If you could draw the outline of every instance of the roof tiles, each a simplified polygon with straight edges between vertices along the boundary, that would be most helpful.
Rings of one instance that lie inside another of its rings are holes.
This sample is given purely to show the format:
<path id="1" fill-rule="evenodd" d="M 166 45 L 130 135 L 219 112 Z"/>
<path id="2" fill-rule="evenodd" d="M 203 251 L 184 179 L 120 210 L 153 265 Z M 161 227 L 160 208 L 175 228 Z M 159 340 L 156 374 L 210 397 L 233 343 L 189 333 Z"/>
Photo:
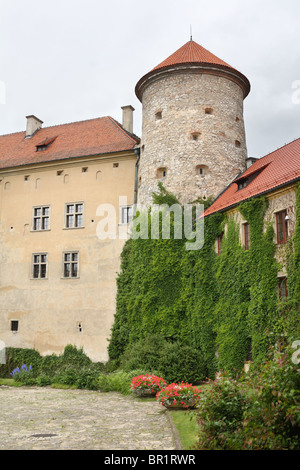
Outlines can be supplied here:
<path id="1" fill-rule="evenodd" d="M 119 123 L 110 117 L 103 117 L 94 119 L 49 127 L 40 129 L 30 138 L 25 138 L 26 131 L 0 136 L 0 168 L 6 168 L 29 164 L 53 161 L 77 157 L 110 153 L 129 150 L 133 149 L 139 140 L 137 137 L 125 131 Z M 45 150 L 37 151 L 37 146 L 47 143 L 48 147 Z"/>
<path id="2" fill-rule="evenodd" d="M 209 215 L 218 211 L 223 211 L 244 201 L 252 197 L 257 196 L 286 184 L 290 183 L 300 178 L 300 138 L 290 143 L 259 159 L 252 165 L 229 186 L 215 201 L 205 212 L 205 216 Z M 250 176 L 254 177 L 245 188 L 238 189 L 238 183 L 245 180 Z"/>

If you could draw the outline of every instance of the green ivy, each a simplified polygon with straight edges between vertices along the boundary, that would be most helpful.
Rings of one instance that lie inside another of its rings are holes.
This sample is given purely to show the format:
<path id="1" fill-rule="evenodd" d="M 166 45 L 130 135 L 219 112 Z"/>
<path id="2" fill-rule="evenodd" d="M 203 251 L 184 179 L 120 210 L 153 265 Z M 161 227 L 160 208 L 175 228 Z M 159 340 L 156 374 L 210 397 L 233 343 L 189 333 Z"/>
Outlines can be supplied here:
<path id="1" fill-rule="evenodd" d="M 185 239 L 154 239 L 148 238 L 129 239 L 123 249 L 120 272 L 117 282 L 117 309 L 109 345 L 109 357 L 113 360 L 120 360 L 125 351 L 136 342 L 145 339 L 151 334 L 158 334 L 171 343 L 181 343 L 197 349 L 201 353 L 210 377 L 220 368 L 229 371 L 242 368 L 244 361 L 250 358 L 258 365 L 267 358 L 268 348 L 283 335 L 295 334 L 300 301 L 300 189 L 298 189 L 296 206 L 297 214 L 296 229 L 287 254 L 288 260 L 289 302 L 279 302 L 277 290 L 277 274 L 280 268 L 275 258 L 274 230 L 270 224 L 265 225 L 264 218 L 268 205 L 266 197 L 254 198 L 239 205 L 237 210 L 250 225 L 250 247 L 247 251 L 241 244 L 239 235 L 240 227 L 235 218 L 218 213 L 205 218 L 205 242 L 201 250 L 186 251 Z M 171 205 L 179 202 L 160 185 L 158 193 L 153 195 L 155 203 Z M 215 241 L 227 225 L 223 238 L 222 253 L 218 256 L 215 251 Z"/>

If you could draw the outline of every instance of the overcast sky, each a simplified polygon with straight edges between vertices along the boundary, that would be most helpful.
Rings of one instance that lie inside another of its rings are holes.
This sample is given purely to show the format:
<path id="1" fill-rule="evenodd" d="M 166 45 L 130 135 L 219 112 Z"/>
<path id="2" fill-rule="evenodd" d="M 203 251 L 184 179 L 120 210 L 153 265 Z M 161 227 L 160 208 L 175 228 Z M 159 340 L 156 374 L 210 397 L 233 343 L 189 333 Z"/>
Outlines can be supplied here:
<path id="1" fill-rule="evenodd" d="M 43 127 L 109 115 L 121 122 L 122 118 L 121 106 L 130 104 L 135 108 L 134 119 L 134 132 L 141 137 L 141 104 L 135 96 L 135 85 L 139 79 L 189 40 L 191 24 L 194 40 L 247 76 L 251 84 L 251 91 L 244 104 L 247 143 L 249 156 L 260 157 L 293 140 L 300 137 L 300 83 L 300 0 L 147 0 L 0 0 L 0 135 L 25 130 L 26 115 L 34 114 L 44 122 Z"/>

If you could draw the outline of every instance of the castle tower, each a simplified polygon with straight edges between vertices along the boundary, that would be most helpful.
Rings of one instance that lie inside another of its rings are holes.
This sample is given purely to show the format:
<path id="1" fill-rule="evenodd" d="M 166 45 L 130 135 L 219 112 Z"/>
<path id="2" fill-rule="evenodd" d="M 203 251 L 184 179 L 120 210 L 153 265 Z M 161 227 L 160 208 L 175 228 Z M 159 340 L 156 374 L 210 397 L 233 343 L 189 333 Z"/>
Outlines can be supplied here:
<path id="1" fill-rule="evenodd" d="M 142 133 L 138 183 L 138 200 L 140 204 L 150 205 L 152 201 L 152 192 L 157 190 L 158 181 L 162 182 L 165 188 L 175 194 L 184 204 L 200 198 L 216 197 L 238 174 L 246 169 L 247 152 L 243 114 L 243 101 L 250 91 L 250 84 L 245 76 L 195 42 L 191 40 L 173 54 L 141 78 L 136 85 L 136 95 L 142 103 Z"/>

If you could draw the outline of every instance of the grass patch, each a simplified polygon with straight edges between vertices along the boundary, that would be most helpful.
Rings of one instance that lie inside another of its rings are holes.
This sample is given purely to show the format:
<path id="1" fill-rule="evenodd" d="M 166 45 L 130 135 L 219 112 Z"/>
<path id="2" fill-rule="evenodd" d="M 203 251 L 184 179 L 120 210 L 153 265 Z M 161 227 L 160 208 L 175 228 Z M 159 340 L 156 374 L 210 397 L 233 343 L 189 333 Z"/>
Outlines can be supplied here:
<path id="1" fill-rule="evenodd" d="M 0 378 L 0 386 L 2 385 L 6 386 L 19 387 L 23 386 L 23 383 L 15 381 L 14 379 L 4 378 Z"/>
<path id="2" fill-rule="evenodd" d="M 197 422 L 195 413 L 191 411 L 181 410 L 170 410 L 169 412 L 171 416 L 174 425 L 178 433 L 180 441 L 184 450 L 190 450 L 195 444 L 197 440 L 199 430 Z"/>

